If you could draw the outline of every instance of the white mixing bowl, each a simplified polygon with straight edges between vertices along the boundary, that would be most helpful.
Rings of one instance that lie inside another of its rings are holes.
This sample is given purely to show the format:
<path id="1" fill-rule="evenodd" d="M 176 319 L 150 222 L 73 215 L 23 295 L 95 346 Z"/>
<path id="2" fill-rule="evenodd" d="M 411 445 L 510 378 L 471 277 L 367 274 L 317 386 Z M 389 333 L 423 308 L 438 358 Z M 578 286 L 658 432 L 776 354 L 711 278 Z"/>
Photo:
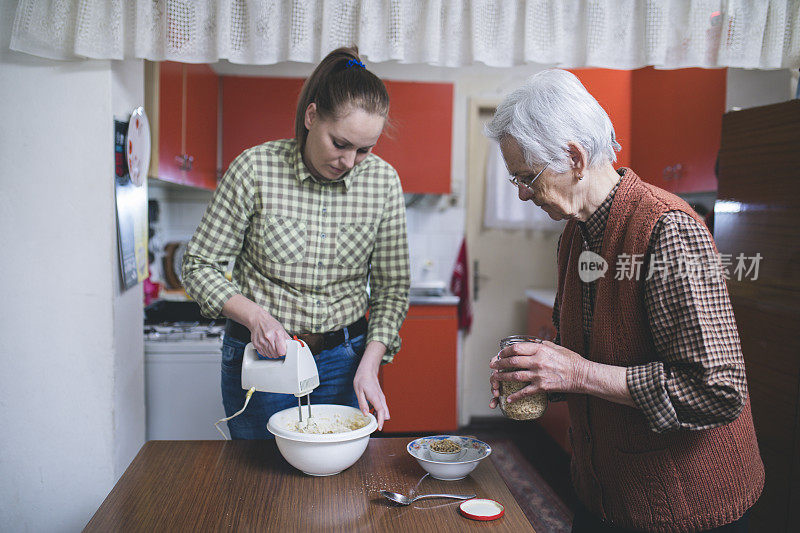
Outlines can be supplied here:
<path id="1" fill-rule="evenodd" d="M 278 448 L 284 458 L 293 466 L 307 474 L 317 476 L 324 476 L 336 474 L 351 466 L 361 457 L 367 446 L 371 433 L 377 429 L 377 421 L 373 415 L 369 414 L 369 423 L 361 429 L 339 433 L 321 434 L 302 433 L 294 430 L 298 417 L 297 406 L 276 413 L 270 417 L 267 428 L 275 437 Z M 347 406 L 327 404 L 312 405 L 312 417 L 333 419 L 336 414 L 345 419 L 351 416 L 364 416 L 359 409 Z M 303 405 L 304 421 L 308 411 L 307 406 Z"/>

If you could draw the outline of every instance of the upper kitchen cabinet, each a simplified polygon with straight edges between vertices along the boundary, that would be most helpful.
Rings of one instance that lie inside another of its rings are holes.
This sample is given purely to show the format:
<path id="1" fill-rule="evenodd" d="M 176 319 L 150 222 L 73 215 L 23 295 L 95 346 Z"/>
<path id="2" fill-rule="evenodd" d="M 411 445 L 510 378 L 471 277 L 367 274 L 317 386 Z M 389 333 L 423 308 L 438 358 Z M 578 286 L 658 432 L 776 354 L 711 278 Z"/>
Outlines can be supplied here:
<path id="1" fill-rule="evenodd" d="M 432 83 L 385 81 L 390 97 L 390 124 L 374 149 L 375 153 L 393 165 L 400 175 L 405 193 L 449 194 L 451 188 L 451 168 L 453 85 L 448 83 Z"/>
<path id="2" fill-rule="evenodd" d="M 393 165 L 400 175 L 405 193 L 447 194 L 451 189 L 451 165 L 453 90 L 452 84 L 391 81 L 385 80 L 390 97 L 390 122 L 374 149 L 375 153 Z M 222 152 L 224 169 L 243 150 L 270 140 L 294 137 L 294 120 L 298 97 L 304 80 L 295 78 L 268 78 L 223 76 L 222 81 Z"/>
<path id="3" fill-rule="evenodd" d="M 171 62 L 146 62 L 146 105 L 153 133 L 151 165 L 149 175 L 165 181 L 212 190 L 216 188 L 217 180 L 218 98 L 219 92 L 219 76 L 206 64 L 186 64 Z"/>
<path id="4" fill-rule="evenodd" d="M 632 137 L 631 99 L 632 95 L 632 71 L 592 68 L 587 69 L 573 69 L 569 71 L 576 75 L 587 90 L 593 95 L 608 114 L 614 126 L 616 138 L 622 146 L 622 150 L 618 152 L 616 166 L 631 167 Z"/>
<path id="5" fill-rule="evenodd" d="M 726 69 L 699 69 L 657 70 L 651 67 L 632 71 L 632 138 L 636 140 L 631 156 L 631 168 L 644 180 L 666 190 L 677 193 L 712 191 L 717 190 L 717 181 L 714 168 L 720 144 L 722 119 L 725 109 L 726 87 Z"/>
<path id="6" fill-rule="evenodd" d="M 304 80 L 296 78 L 276 78 L 224 76 L 221 79 L 222 105 L 222 169 L 227 169 L 233 159 L 246 149 L 258 145 L 267 141 L 294 137 L 294 125 L 297 102 Z"/>

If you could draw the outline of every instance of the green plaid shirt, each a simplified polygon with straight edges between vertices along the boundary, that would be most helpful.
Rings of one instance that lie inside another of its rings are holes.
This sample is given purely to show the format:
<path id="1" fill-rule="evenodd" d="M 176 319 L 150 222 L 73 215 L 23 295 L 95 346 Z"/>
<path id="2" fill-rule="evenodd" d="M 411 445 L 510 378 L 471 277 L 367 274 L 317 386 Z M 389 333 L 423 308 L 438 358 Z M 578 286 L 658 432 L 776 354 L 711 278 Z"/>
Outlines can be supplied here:
<path id="1" fill-rule="evenodd" d="M 290 334 L 319 333 L 337 330 L 352 323 L 370 311 L 367 341 L 379 341 L 387 347 L 385 361 L 390 362 L 401 346 L 398 332 L 407 312 L 410 275 L 404 200 L 400 180 L 395 170 L 378 156 L 370 154 L 341 179 L 334 181 L 318 180 L 311 175 L 300 155 L 294 139 L 268 142 L 245 151 L 234 160 L 220 182 L 198 228 L 188 245 L 183 259 L 182 281 L 187 293 L 198 302 L 204 315 L 213 318 L 220 317 L 223 304 L 235 294 L 241 294 L 267 309 Z M 232 282 L 224 278 L 225 269 L 231 259 L 235 259 Z"/>

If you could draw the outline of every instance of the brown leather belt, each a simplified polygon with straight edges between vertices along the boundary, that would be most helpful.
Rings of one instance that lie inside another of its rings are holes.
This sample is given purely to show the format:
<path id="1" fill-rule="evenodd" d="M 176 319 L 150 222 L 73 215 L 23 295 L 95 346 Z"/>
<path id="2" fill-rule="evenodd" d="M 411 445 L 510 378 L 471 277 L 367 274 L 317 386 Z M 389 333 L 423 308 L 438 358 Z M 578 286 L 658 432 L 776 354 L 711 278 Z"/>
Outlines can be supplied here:
<path id="1" fill-rule="evenodd" d="M 346 330 L 348 340 L 366 333 L 368 323 L 366 317 L 362 317 L 352 324 L 341 329 L 325 333 L 316 333 L 296 334 L 297 338 L 301 340 L 308 345 L 313 355 L 316 355 L 323 351 L 339 345 L 345 342 L 345 332 Z M 249 329 L 245 326 L 228 318 L 226 322 L 225 335 L 236 339 L 244 343 L 249 343 L 251 340 L 251 335 Z"/>

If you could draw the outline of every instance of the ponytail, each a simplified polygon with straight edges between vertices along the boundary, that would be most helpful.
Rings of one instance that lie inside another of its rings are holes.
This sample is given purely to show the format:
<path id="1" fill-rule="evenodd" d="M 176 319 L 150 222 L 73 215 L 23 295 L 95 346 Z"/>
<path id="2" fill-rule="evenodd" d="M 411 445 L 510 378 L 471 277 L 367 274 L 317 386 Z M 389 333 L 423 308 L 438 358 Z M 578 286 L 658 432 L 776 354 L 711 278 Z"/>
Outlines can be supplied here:
<path id="1" fill-rule="evenodd" d="M 369 113 L 387 117 L 389 109 L 389 96 L 384 84 L 379 77 L 367 70 L 361 61 L 356 46 L 333 50 L 323 59 L 303 85 L 298 101 L 295 124 L 295 137 L 302 154 L 308 132 L 305 126 L 305 111 L 311 103 L 315 103 L 318 115 L 324 118 L 336 117 L 349 105 L 355 106 Z"/>

